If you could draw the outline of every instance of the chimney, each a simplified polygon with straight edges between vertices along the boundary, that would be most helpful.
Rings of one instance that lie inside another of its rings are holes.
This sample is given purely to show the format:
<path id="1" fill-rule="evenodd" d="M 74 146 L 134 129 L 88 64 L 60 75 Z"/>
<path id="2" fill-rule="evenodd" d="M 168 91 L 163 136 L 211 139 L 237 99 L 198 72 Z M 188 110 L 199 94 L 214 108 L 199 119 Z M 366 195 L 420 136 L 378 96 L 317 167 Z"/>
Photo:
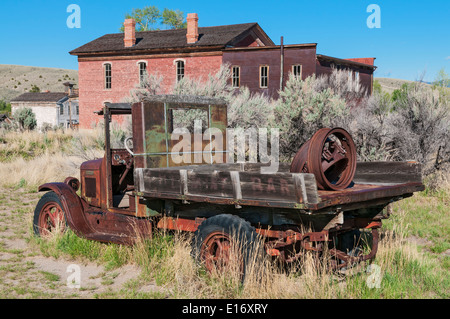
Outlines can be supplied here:
<path id="1" fill-rule="evenodd" d="M 136 41 L 135 33 L 135 29 L 136 23 L 134 19 L 125 19 L 124 26 L 124 43 L 125 47 L 131 47 L 135 45 Z"/>
<path id="2" fill-rule="evenodd" d="M 187 43 L 190 44 L 196 43 L 198 40 L 199 35 L 198 32 L 198 17 L 197 13 L 189 13 L 187 16 L 187 33 L 186 35 L 187 39 Z"/>

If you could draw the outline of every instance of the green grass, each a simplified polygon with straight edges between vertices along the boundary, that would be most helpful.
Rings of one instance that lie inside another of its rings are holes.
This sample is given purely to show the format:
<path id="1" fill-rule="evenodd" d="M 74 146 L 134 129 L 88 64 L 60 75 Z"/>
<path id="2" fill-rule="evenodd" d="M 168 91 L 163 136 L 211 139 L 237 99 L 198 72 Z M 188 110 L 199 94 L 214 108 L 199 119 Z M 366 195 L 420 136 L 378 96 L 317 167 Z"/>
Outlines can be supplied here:
<path id="1" fill-rule="evenodd" d="M 412 197 L 398 202 L 393 205 L 394 210 L 396 213 L 385 223 L 385 227 L 389 229 L 397 222 L 401 219 L 405 225 L 405 237 L 415 236 L 432 242 L 432 246 L 426 247 L 434 253 L 443 253 L 450 248 L 450 220 L 449 216 L 450 196 L 444 191 L 432 192 L 427 190 L 416 194 Z"/>

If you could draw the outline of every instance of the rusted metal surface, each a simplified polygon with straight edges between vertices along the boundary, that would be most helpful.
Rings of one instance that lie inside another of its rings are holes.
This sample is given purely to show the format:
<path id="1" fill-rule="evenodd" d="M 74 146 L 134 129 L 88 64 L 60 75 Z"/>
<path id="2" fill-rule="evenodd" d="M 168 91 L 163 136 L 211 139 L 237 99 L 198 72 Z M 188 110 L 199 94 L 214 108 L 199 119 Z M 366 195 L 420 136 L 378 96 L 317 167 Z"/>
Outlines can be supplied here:
<path id="1" fill-rule="evenodd" d="M 186 219 L 180 218 L 164 217 L 159 220 L 159 221 L 157 225 L 157 228 L 165 229 L 174 230 L 180 231 L 195 232 L 200 224 L 206 219 L 204 218 L 195 218 L 195 220 Z"/>
<path id="2" fill-rule="evenodd" d="M 76 193 L 80 187 L 80 182 L 77 178 L 73 177 L 67 177 L 64 181 L 64 183 L 68 184 Z"/>
<path id="3" fill-rule="evenodd" d="M 230 262 L 231 244 L 231 239 L 230 235 L 224 232 L 218 231 L 211 233 L 205 238 L 200 251 L 200 258 L 203 262 L 207 270 L 211 272 L 214 270 L 220 271 L 226 269 Z M 241 269 L 243 265 L 239 265 Z M 240 260 L 240 257 L 235 259 Z"/>
<path id="4" fill-rule="evenodd" d="M 58 202 L 52 201 L 42 207 L 41 211 L 39 215 L 38 224 L 38 228 L 41 236 L 46 236 L 52 233 L 55 229 L 63 232 L 65 228 L 65 222 L 64 213 Z"/>
<path id="5" fill-rule="evenodd" d="M 352 181 L 356 170 L 356 149 L 353 140 L 348 132 L 341 128 L 322 128 L 315 133 L 312 138 L 305 143 L 296 154 L 292 162 L 290 171 L 297 173 L 312 173 L 316 178 L 318 188 L 324 190 L 339 190 L 347 188 Z"/>
<path id="6" fill-rule="evenodd" d="M 328 246 L 334 241 L 333 238 L 338 233 L 325 230 L 318 232 L 310 232 L 302 233 L 293 231 L 279 232 L 270 230 L 258 229 L 257 232 L 263 236 L 277 237 L 278 238 L 266 241 L 265 248 L 267 253 L 273 257 L 277 258 L 284 262 L 289 263 L 296 261 L 307 251 L 312 251 L 318 253 L 323 253 Z M 356 263 L 372 259 L 374 258 L 377 252 L 379 239 L 378 230 L 381 226 L 381 221 L 370 221 L 367 225 L 367 221 L 358 220 L 360 228 L 371 229 L 372 239 L 371 251 L 365 255 L 352 256 L 336 248 L 331 248 L 326 250 L 334 258 L 331 262 L 331 269 L 338 269 L 346 267 Z"/>

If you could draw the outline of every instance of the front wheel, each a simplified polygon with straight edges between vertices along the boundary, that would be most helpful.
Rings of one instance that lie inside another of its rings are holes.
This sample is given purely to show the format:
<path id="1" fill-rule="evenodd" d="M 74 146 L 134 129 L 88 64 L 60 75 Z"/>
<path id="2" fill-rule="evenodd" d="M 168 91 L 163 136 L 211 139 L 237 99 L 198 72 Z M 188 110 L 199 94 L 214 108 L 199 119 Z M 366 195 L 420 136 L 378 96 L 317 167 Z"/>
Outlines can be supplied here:
<path id="1" fill-rule="evenodd" d="M 33 227 L 34 233 L 41 237 L 45 237 L 57 233 L 61 233 L 65 231 L 67 225 L 66 222 L 64 210 L 60 200 L 57 194 L 51 191 L 42 196 L 37 205 L 34 212 Z"/>
<path id="2" fill-rule="evenodd" d="M 209 272 L 217 271 L 222 273 L 237 270 L 242 281 L 249 273 L 250 269 L 255 269 L 255 263 L 259 262 L 261 253 L 263 252 L 262 242 L 255 230 L 248 222 L 237 216 L 228 214 L 221 214 L 209 218 L 201 224 L 195 232 L 192 246 L 194 258 L 205 266 Z"/>

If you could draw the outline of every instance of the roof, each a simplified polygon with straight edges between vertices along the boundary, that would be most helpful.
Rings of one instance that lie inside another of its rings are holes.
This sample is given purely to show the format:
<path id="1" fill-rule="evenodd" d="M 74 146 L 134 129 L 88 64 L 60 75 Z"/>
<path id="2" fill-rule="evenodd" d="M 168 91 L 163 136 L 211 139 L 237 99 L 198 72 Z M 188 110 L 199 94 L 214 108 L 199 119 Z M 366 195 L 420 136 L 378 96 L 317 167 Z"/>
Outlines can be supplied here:
<path id="1" fill-rule="evenodd" d="M 63 92 L 26 92 L 28 93 L 24 93 L 17 97 L 11 100 L 10 102 L 57 102 L 61 100 L 66 97 L 67 97 L 67 93 Z"/>
<path id="2" fill-rule="evenodd" d="M 317 58 L 317 59 L 322 60 L 333 62 L 337 64 L 351 65 L 361 67 L 365 67 L 371 69 L 376 69 L 377 67 L 371 64 L 361 63 L 362 62 L 357 62 L 353 60 L 342 59 L 324 55 L 319 55 L 318 53 Z"/>
<path id="3" fill-rule="evenodd" d="M 261 51 L 276 50 L 280 50 L 281 46 L 282 45 L 265 45 L 267 46 L 249 47 L 233 47 L 224 49 L 224 51 Z M 301 44 L 283 45 L 283 49 L 287 50 L 290 49 L 307 48 L 316 47 L 318 43 L 305 43 Z"/>
<path id="4" fill-rule="evenodd" d="M 178 29 L 151 31 L 136 32 L 136 44 L 132 47 L 124 47 L 124 33 L 107 34 L 69 52 L 70 54 L 74 55 L 103 52 L 116 51 L 131 52 L 139 50 L 153 50 L 151 49 L 161 50 L 175 48 L 188 48 L 223 47 L 231 46 L 242 38 L 253 29 L 262 35 L 268 43 L 273 45 L 272 41 L 259 26 L 257 23 L 247 23 L 243 24 L 239 24 L 198 28 L 199 40 L 193 44 L 188 44 L 186 37 L 186 29 Z"/>

